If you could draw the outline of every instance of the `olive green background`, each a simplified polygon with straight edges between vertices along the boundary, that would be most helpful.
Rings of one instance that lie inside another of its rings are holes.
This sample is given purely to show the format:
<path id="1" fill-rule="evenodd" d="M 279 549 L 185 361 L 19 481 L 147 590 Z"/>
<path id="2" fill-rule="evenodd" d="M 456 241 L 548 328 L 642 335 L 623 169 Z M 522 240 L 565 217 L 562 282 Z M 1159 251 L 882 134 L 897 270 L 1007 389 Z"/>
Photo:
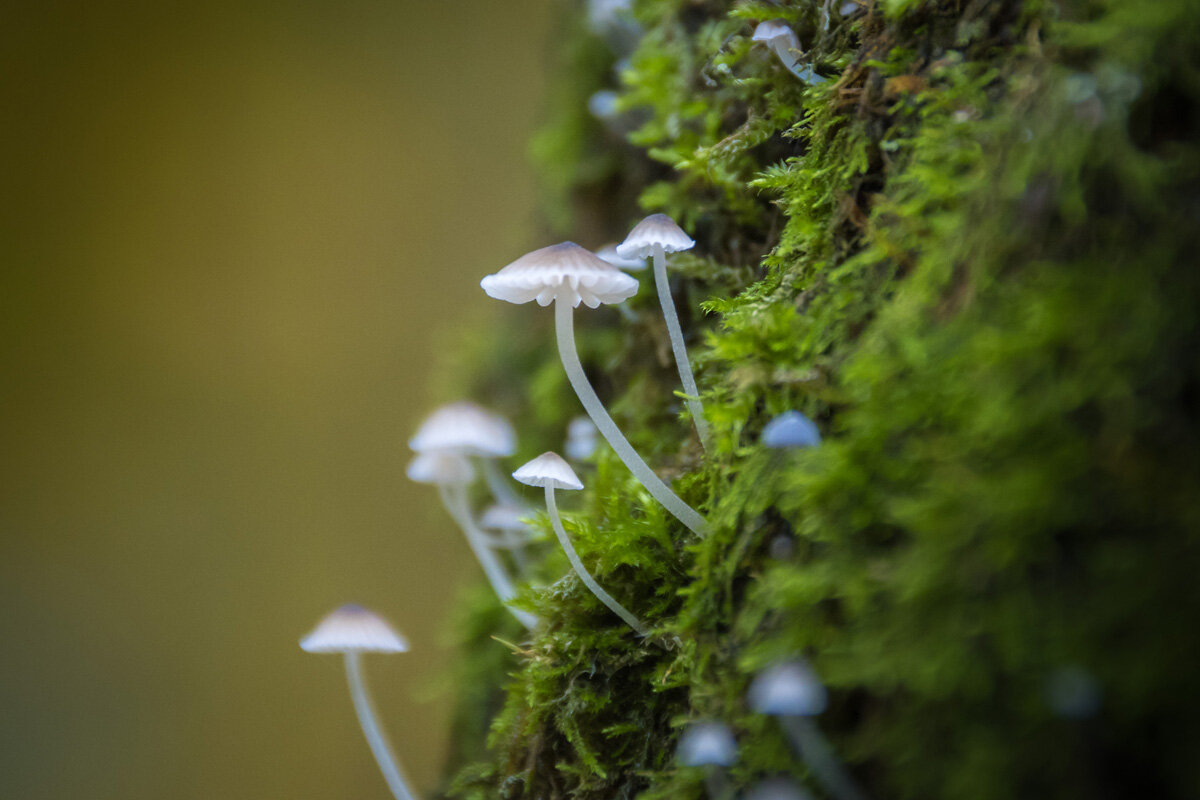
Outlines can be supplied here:
<path id="1" fill-rule="evenodd" d="M 387 792 L 355 724 L 337 657 L 304 655 L 295 644 L 319 616 L 342 602 L 359 601 L 389 616 L 413 643 L 409 655 L 367 660 L 383 717 L 416 785 L 428 788 L 439 774 L 453 689 L 438 679 L 452 655 L 438 636 L 458 587 L 480 578 L 465 546 L 426 491 L 404 479 L 407 436 L 433 400 L 426 388 L 441 347 L 493 313 L 477 279 L 537 243 L 526 142 L 541 112 L 550 1 L 356 2 L 140 4 L 8 3 L 0 13 L 0 170 L 0 797 L 10 800 L 49 798 L 384 798 Z"/>

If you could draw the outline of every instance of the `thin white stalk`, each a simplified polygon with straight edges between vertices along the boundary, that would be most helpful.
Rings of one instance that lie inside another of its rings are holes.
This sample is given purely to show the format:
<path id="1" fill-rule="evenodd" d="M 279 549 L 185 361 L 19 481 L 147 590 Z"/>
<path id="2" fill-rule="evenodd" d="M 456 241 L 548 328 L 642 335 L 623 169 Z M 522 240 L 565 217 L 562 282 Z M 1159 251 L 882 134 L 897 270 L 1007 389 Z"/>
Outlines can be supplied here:
<path id="1" fill-rule="evenodd" d="M 667 275 L 665 254 L 662 245 L 655 245 L 653 249 L 653 270 L 657 291 L 674 355 L 687 403 L 703 448 L 708 450 L 710 442 L 710 432 L 688 356 L 676 310 L 671 293 Z"/>
<path id="2" fill-rule="evenodd" d="M 778 57 L 783 64 L 791 73 L 804 82 L 810 85 L 823 82 L 825 78 L 816 74 L 811 67 L 802 67 L 799 59 L 794 53 L 784 42 L 780 41 L 771 45 Z"/>
<path id="3" fill-rule="evenodd" d="M 576 351 L 573 328 L 573 309 L 570 304 L 555 301 L 555 309 L 557 342 L 561 360 L 569 380 L 584 408 L 601 433 L 622 461 L 653 497 L 683 524 L 698 535 L 706 535 L 708 528 L 706 520 L 673 492 L 648 466 L 628 442 L 605 409 L 587 379 Z"/>
<path id="4" fill-rule="evenodd" d="M 481 466 L 486 482 L 493 497 L 498 504 L 511 507 L 528 508 L 527 504 L 515 494 L 509 482 L 501 472 L 493 458 L 478 457 L 477 461 Z"/>
<path id="5" fill-rule="evenodd" d="M 416 794 L 410 789 L 392 749 L 378 721 L 362 672 L 359 652 L 346 652 L 344 656 L 347 677 L 353 704 L 366 739 L 391 792 L 397 800 L 416 800 Z"/>
<path id="6" fill-rule="evenodd" d="M 558 512 L 554 486 L 546 485 L 545 490 L 546 504 L 553 528 L 573 568 L 588 589 L 605 605 L 636 631 L 639 636 L 644 637 L 648 635 L 648 631 L 637 618 L 610 595 L 597 583 L 580 559 L 564 529 Z"/>
<path id="7" fill-rule="evenodd" d="M 515 588 L 495 553 L 487 544 L 486 535 L 475 523 L 467 503 L 464 487 L 439 485 L 439 491 L 442 501 L 448 512 L 463 531 L 467 540 L 486 575 L 494 591 L 510 613 L 515 617 L 528 629 L 532 630 L 538 622 L 536 617 L 522 610 L 511 607 L 509 603 L 515 595 Z"/>
<path id="8" fill-rule="evenodd" d="M 707 765 L 705 769 L 705 782 L 707 794 L 710 800 L 723 800 L 732 794 L 732 788 L 731 783 L 724 769 L 716 765 Z"/>
<path id="9" fill-rule="evenodd" d="M 799 757 L 809 765 L 813 774 L 831 795 L 838 800 L 867 800 L 861 791 L 834 754 L 832 749 L 813 721 L 807 717 L 796 715 L 781 715 L 780 719 L 791 745 Z"/>

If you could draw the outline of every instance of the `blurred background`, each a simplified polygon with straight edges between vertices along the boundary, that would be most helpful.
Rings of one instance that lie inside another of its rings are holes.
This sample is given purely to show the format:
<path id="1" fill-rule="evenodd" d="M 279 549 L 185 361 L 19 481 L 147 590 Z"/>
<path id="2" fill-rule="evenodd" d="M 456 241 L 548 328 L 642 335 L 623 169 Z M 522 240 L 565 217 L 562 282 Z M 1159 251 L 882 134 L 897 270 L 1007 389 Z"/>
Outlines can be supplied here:
<path id="1" fill-rule="evenodd" d="M 437 680 L 452 656 L 443 630 L 458 587 L 482 578 L 430 491 L 405 481 L 406 439 L 433 400 L 426 388 L 442 347 L 492 312 L 477 280 L 538 243 L 526 144 L 540 117 L 551 0 L 424 2 L 353 0 L 288 3 L 115 4 L 75 2 L 7 3 L 0 12 L 0 144 L 0 632 L 0 796 L 8 800 L 51 798 L 382 798 L 388 796 L 352 714 L 339 658 L 303 654 L 296 642 L 324 613 L 349 600 L 369 605 L 393 620 L 413 643 L 410 654 L 367 659 L 367 672 L 396 748 L 419 788 L 434 785 L 444 751 L 451 694 Z"/>

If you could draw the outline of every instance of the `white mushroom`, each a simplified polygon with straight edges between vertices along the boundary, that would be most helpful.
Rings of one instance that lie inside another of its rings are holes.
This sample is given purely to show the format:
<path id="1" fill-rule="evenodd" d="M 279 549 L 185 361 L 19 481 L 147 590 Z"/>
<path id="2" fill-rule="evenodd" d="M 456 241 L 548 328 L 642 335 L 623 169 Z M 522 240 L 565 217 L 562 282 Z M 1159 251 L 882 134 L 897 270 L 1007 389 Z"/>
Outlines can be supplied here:
<path id="1" fill-rule="evenodd" d="M 803 661 L 794 660 L 777 664 L 760 673 L 752 683 L 748 695 L 751 707 L 758 712 L 778 717 L 795 753 L 808 764 L 813 774 L 831 795 L 839 800 L 861 800 L 865 797 L 834 754 L 832 749 L 811 718 L 825 710 L 828 694 L 812 669 Z"/>
<path id="2" fill-rule="evenodd" d="M 509 603 L 516 593 L 511 580 L 487 542 L 486 534 L 477 526 L 469 508 L 465 488 L 474 479 L 474 470 L 466 457 L 447 451 L 433 451 L 417 455 L 408 465 L 407 474 L 412 481 L 437 485 L 444 507 L 461 529 L 494 590 L 507 609 L 529 630 L 537 624 L 537 618 L 525 611 L 511 607 Z"/>
<path id="3" fill-rule="evenodd" d="M 520 506 L 520 502 L 495 464 L 495 459 L 512 456 L 516 450 L 516 437 L 512 426 L 502 417 L 472 402 L 461 401 L 439 407 L 422 422 L 416 433 L 409 441 L 410 448 L 419 454 L 437 451 L 447 451 L 478 459 L 491 492 L 498 503 Z"/>
<path id="4" fill-rule="evenodd" d="M 701 535 L 707 531 L 707 522 L 671 490 L 648 466 L 632 447 L 608 414 L 588 381 L 576 351 L 573 327 L 573 309 L 581 302 L 593 309 L 602 303 L 620 303 L 637 292 L 637 281 L 576 244 L 565 242 L 526 254 L 497 272 L 482 279 L 481 286 L 490 297 L 522 305 L 535 299 L 542 307 L 555 302 L 556 335 L 559 353 L 570 383 L 590 417 L 627 467 L 658 502 L 692 531 Z"/>
<path id="5" fill-rule="evenodd" d="M 771 20 L 758 24 L 752 36 L 753 41 L 763 43 L 773 50 L 786 68 L 799 79 L 809 84 L 822 82 L 826 79 L 818 75 L 809 67 L 801 67 L 798 55 L 801 51 L 798 38 L 793 30 L 780 20 Z"/>
<path id="6" fill-rule="evenodd" d="M 721 722 L 695 722 L 680 737 L 676 750 L 676 759 L 685 766 L 705 768 L 705 778 L 707 793 L 714 800 L 729 795 L 728 782 L 722 770 L 737 762 L 737 745 L 731 730 Z"/>
<path id="7" fill-rule="evenodd" d="M 525 547 L 530 540 L 529 527 L 524 518 L 529 512 L 529 508 L 494 504 L 485 509 L 479 517 L 479 527 L 488 532 L 486 542 L 490 547 L 509 551 L 519 570 L 524 573 L 528 566 L 528 558 L 525 552 Z"/>
<path id="8" fill-rule="evenodd" d="M 531 486 L 544 487 L 547 510 L 554 530 L 574 570 L 585 585 L 599 600 L 628 624 L 641 636 L 646 636 L 648 631 L 643 624 L 600 586 L 582 563 L 565 531 L 557 508 L 555 490 L 559 488 L 569 490 L 582 490 L 583 485 L 566 461 L 553 452 L 546 452 L 522 466 L 512 474 L 515 480 Z"/>
<path id="9" fill-rule="evenodd" d="M 378 721 L 361 667 L 360 655 L 367 652 L 388 653 L 406 652 L 409 648 L 407 641 L 383 619 L 374 613 L 358 605 L 345 605 L 326 616 L 313 631 L 301 640 L 300 645 L 304 651 L 316 653 L 340 653 L 344 656 L 347 679 L 353 703 L 364 734 L 389 787 L 396 800 L 415 800 L 416 794 L 410 789 L 392 749 Z"/>
<path id="10" fill-rule="evenodd" d="M 596 427 L 589 417 L 581 416 L 572 419 L 568 424 L 564 450 L 567 456 L 574 460 L 581 460 L 589 458 L 596 451 L 598 431 Z"/>
<path id="11" fill-rule="evenodd" d="M 795 410 L 783 413 L 774 418 L 764 427 L 760 439 L 761 443 L 767 447 L 775 449 L 786 449 L 818 446 L 822 440 L 817 426 L 808 417 Z"/>
<path id="12" fill-rule="evenodd" d="M 690 363 L 667 277 L 665 254 L 691 249 L 696 243 L 666 214 L 654 214 L 643 219 L 617 248 L 618 254 L 625 258 L 652 258 L 654 278 L 668 333 L 687 403 L 702 445 L 707 449 L 710 441 L 709 430 Z"/>
<path id="13" fill-rule="evenodd" d="M 597 256 L 608 263 L 616 267 L 625 271 L 644 271 L 646 268 L 646 260 L 643 258 L 627 258 L 623 257 L 618 253 L 616 245 L 609 244 L 596 251 Z"/>

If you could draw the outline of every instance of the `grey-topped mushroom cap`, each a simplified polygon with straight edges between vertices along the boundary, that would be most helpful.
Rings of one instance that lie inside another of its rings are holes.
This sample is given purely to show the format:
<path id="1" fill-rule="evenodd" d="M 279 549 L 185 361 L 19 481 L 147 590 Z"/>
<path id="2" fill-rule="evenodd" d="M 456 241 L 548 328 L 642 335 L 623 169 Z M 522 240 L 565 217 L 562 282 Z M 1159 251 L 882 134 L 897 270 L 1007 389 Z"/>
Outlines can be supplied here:
<path id="1" fill-rule="evenodd" d="M 502 417 L 472 402 L 462 401 L 443 406 L 437 409 L 422 422 L 416 433 L 409 441 L 410 448 L 419 453 L 438 450 L 456 452 L 464 455 L 494 458 L 512 456 L 516 450 L 516 437 L 512 426 Z"/>
<path id="2" fill-rule="evenodd" d="M 796 660 L 780 663 L 765 670 L 756 677 L 749 690 L 748 697 L 751 707 L 757 712 L 771 715 L 808 716 L 820 714 L 827 706 L 827 692 L 814 672 L 805 662 Z"/>
<path id="3" fill-rule="evenodd" d="M 348 604 L 337 609 L 321 620 L 315 629 L 300 641 L 301 648 L 308 652 L 323 653 L 373 652 L 382 653 L 406 652 L 409 648 L 407 641 L 380 616 L 360 605 Z"/>
<path id="4" fill-rule="evenodd" d="M 565 242 L 528 253 L 495 273 L 482 278 L 480 285 L 489 296 L 519 305 L 535 300 L 543 307 L 555 301 L 564 302 L 575 308 L 581 302 L 591 308 L 604 304 L 623 302 L 638 291 L 638 281 L 573 242 Z"/>
<path id="5" fill-rule="evenodd" d="M 733 735 L 728 726 L 718 722 L 702 722 L 691 725 L 680 738 L 676 750 L 677 761 L 686 766 L 730 766 L 737 761 L 737 746 Z"/>
<path id="6" fill-rule="evenodd" d="M 546 452 L 517 469 L 511 476 L 516 480 L 527 485 L 538 487 L 551 487 L 557 489 L 582 490 L 584 486 L 568 463 L 554 452 Z"/>
<path id="7" fill-rule="evenodd" d="M 778 449 L 818 446 L 822 440 L 816 425 L 808 417 L 797 411 L 788 411 L 772 419 L 763 429 L 760 440 L 767 447 Z"/>
<path id="8" fill-rule="evenodd" d="M 753 33 L 752 40 L 756 42 L 762 42 L 774 47 L 782 47 L 788 49 L 799 49 L 799 40 L 792 28 L 780 20 L 769 20 L 759 24 Z"/>
<path id="9" fill-rule="evenodd" d="M 660 247 L 667 253 L 691 249 L 696 244 L 672 218 L 660 213 L 648 216 L 636 225 L 626 238 L 616 249 L 618 255 L 624 258 L 647 258 L 653 255 L 654 247 Z"/>

